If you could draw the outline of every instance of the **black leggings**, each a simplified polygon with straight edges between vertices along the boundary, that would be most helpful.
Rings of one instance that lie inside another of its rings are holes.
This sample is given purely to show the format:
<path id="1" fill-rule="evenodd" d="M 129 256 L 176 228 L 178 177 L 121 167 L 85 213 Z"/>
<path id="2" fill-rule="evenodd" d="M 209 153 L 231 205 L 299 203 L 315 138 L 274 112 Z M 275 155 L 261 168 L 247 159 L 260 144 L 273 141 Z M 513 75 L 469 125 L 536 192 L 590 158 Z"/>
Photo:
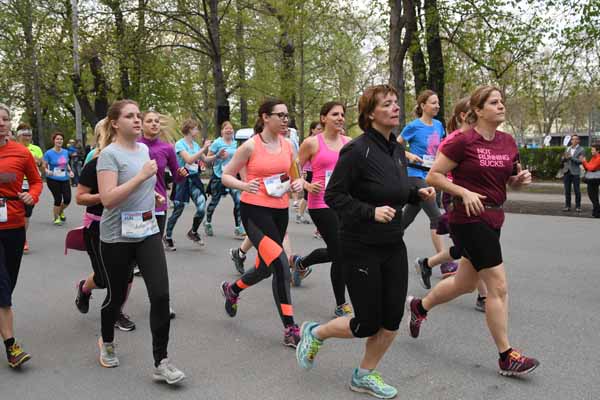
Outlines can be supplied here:
<path id="1" fill-rule="evenodd" d="M 593 206 L 593 210 L 592 215 L 595 217 L 600 217 L 600 212 L 599 191 L 600 179 L 591 179 L 587 181 L 587 188 L 588 196 Z"/>
<path id="2" fill-rule="evenodd" d="M 272 287 L 274 299 L 284 326 L 294 325 L 293 310 L 290 291 L 290 275 L 288 258 L 283 249 L 282 244 L 288 225 L 288 209 L 277 209 L 251 205 L 242 202 L 240 211 L 243 225 L 251 242 L 257 250 L 257 257 L 255 267 L 247 270 L 242 277 L 232 285 L 232 290 L 237 293 L 259 282 L 273 274 Z"/>
<path id="3" fill-rule="evenodd" d="M 23 253 L 23 248 L 25 241 L 25 232 L 24 228 L 0 230 L 0 307 L 12 307 L 12 294 L 16 285 Z"/>
<path id="4" fill-rule="evenodd" d="M 100 249 L 100 243 L 99 222 L 93 221 L 89 228 L 84 228 L 83 233 L 86 248 L 92 267 L 94 273 L 93 280 L 97 288 L 101 289 L 105 289 L 107 280 L 104 268 L 102 267 Z M 133 269 L 129 279 L 129 283 L 132 283 L 134 278 Z"/>
<path id="5" fill-rule="evenodd" d="M 146 238 L 142 242 L 128 243 L 109 243 L 101 242 L 101 262 L 107 278 L 107 294 L 102 307 L 101 315 L 102 337 L 104 342 L 109 343 L 114 341 L 114 325 L 121 311 L 122 306 L 126 298 L 133 260 L 137 261 L 145 283 L 150 301 L 150 326 L 152 334 L 152 343 L 155 365 L 159 364 L 161 360 L 167 357 L 167 348 L 169 339 L 170 323 L 169 300 L 169 285 L 166 261 L 160 234 L 158 233 Z"/>
<path id="6" fill-rule="evenodd" d="M 159 229 L 160 234 L 161 238 L 164 236 L 166 221 L 167 217 L 166 212 L 166 210 L 164 215 L 156 215 L 156 218 Z"/>
<path id="7" fill-rule="evenodd" d="M 408 265 L 406 248 L 403 241 L 396 244 L 377 246 L 369 246 L 357 241 L 346 241 L 341 245 L 341 257 L 344 264 L 346 281 L 355 316 L 350 320 L 350 327 L 355 337 L 369 337 L 374 335 L 382 328 L 391 331 L 397 331 L 403 315 L 408 283 Z"/>
<path id="8" fill-rule="evenodd" d="M 71 200 L 71 188 L 68 180 L 66 181 L 60 181 L 47 178 L 47 183 L 48 187 L 52 194 L 54 199 L 54 206 L 58 207 L 64 204 L 65 206 L 70 204 Z"/>
<path id="9" fill-rule="evenodd" d="M 310 216 L 324 240 L 327 247 L 313 250 L 310 254 L 303 258 L 301 263 L 303 267 L 308 267 L 316 264 L 327 263 L 331 262 L 330 276 L 336 302 L 338 306 L 346 303 L 345 294 L 345 283 L 343 271 L 343 266 L 339 258 L 340 245 L 339 240 L 339 233 L 338 231 L 339 223 L 337 215 L 335 211 L 329 208 L 322 208 L 320 209 L 309 209 Z"/>

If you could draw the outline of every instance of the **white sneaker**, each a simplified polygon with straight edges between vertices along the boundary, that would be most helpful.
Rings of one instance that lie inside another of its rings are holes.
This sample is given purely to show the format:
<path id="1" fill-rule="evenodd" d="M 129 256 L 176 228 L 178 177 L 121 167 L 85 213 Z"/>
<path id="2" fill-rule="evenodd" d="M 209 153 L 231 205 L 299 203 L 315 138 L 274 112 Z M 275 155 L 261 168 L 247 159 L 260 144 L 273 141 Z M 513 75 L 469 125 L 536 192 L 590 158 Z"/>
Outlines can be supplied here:
<path id="1" fill-rule="evenodd" d="M 114 343 L 104 343 L 100 337 L 98 343 L 100 351 L 99 361 L 101 365 L 106 368 L 113 368 L 119 366 L 119 360 L 116 354 L 115 347 L 116 347 Z"/>
<path id="2" fill-rule="evenodd" d="M 167 357 L 160 362 L 159 367 L 155 367 L 153 374 L 153 379 L 157 381 L 164 381 L 168 384 L 173 384 L 177 383 L 181 381 L 186 377 L 184 373 L 171 364 Z"/>

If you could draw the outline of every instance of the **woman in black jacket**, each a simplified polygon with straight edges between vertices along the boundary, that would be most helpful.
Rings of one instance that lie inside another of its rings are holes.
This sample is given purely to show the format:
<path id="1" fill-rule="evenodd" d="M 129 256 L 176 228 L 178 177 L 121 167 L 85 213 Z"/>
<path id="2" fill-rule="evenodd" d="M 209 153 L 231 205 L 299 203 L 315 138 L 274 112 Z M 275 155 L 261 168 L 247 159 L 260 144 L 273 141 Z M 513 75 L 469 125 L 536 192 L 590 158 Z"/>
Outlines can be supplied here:
<path id="1" fill-rule="evenodd" d="M 353 373 L 350 388 L 355 391 L 368 393 L 380 398 L 391 398 L 396 396 L 397 390 L 384 382 L 375 368 L 393 341 L 403 315 L 403 303 L 406 297 L 408 280 L 407 254 L 403 239 L 402 220 L 402 207 L 408 203 L 415 203 L 435 197 L 435 190 L 430 187 L 421 189 L 409 186 L 404 147 L 398 143 L 392 129 L 398 126 L 400 109 L 397 103 L 397 91 L 388 85 L 379 85 L 368 88 L 359 100 L 359 125 L 364 133 L 343 148 L 326 190 L 325 198 L 327 205 L 340 214 L 340 231 L 341 251 L 346 283 L 355 313 L 354 318 L 340 317 L 322 325 L 315 322 L 305 322 L 301 329 L 301 341 L 297 349 L 297 360 L 302 368 L 310 369 L 322 342 L 329 338 L 367 338 L 365 354 L 359 366 Z"/>

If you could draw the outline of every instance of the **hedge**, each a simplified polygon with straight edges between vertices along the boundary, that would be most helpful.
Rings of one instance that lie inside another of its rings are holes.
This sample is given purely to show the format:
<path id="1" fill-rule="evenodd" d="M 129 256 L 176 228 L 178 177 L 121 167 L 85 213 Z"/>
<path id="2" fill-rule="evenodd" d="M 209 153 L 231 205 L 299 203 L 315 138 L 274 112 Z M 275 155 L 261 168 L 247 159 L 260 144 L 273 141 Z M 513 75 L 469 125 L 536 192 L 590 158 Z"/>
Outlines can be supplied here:
<path id="1" fill-rule="evenodd" d="M 529 169 L 535 178 L 540 179 L 554 179 L 557 172 L 560 168 L 560 160 L 566 148 L 565 147 L 553 146 L 554 147 L 536 148 L 527 149 L 523 147 L 519 149 L 522 167 Z M 586 147 L 586 158 L 589 159 L 590 155 L 590 149 Z"/>

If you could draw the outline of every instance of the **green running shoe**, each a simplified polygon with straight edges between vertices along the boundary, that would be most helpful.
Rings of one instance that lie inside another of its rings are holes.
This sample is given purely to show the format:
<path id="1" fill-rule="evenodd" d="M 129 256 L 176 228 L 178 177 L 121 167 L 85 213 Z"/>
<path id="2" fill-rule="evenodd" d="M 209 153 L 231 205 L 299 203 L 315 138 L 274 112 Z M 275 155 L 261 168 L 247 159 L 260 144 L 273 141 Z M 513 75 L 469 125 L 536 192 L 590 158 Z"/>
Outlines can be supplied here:
<path id="1" fill-rule="evenodd" d="M 352 391 L 369 394 L 375 397 L 383 399 L 391 399 L 397 396 L 397 389 L 385 383 L 379 372 L 375 371 L 361 377 L 358 376 L 358 369 L 355 369 L 351 380 L 350 387 Z"/>
<path id="2" fill-rule="evenodd" d="M 318 326 L 319 324 L 315 322 L 304 322 L 301 327 L 300 332 L 300 341 L 297 346 L 296 351 L 296 355 L 297 361 L 300 367 L 307 370 L 312 368 L 314 364 L 314 360 L 323 342 L 323 341 L 315 337 L 312 333 L 312 329 Z"/>
<path id="3" fill-rule="evenodd" d="M 205 223 L 204 226 L 205 234 L 210 237 L 214 236 L 213 228 L 211 223 Z"/>

